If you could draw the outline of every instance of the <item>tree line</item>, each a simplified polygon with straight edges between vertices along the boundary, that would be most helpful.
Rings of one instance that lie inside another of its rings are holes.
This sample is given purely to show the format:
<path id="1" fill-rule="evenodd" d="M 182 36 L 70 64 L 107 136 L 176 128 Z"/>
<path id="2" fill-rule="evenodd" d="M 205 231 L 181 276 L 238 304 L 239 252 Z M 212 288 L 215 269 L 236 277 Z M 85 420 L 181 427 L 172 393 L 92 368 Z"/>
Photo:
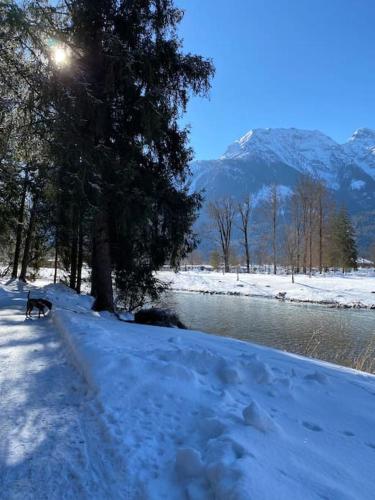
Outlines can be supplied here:
<path id="1" fill-rule="evenodd" d="M 130 310 L 142 304 L 146 295 L 156 297 L 163 287 L 153 273 L 167 261 L 176 269 L 180 262 L 197 244 L 197 237 L 192 228 L 202 201 L 200 194 L 190 193 L 188 187 L 189 163 L 192 158 L 188 129 L 179 123 L 191 95 L 206 95 L 214 72 L 212 61 L 197 55 L 184 53 L 177 29 L 184 13 L 170 0 L 66 0 L 62 2 L 31 0 L 22 3 L 6 0 L 0 3 L 0 258 L 13 278 L 24 280 L 48 258 L 54 262 L 56 282 L 58 266 L 62 265 L 69 275 L 69 287 L 81 292 L 83 263 L 87 263 L 91 271 L 91 293 L 95 298 L 94 309 L 114 311 L 114 299 Z"/>
<path id="2" fill-rule="evenodd" d="M 210 224 L 210 239 L 216 242 L 216 247 L 211 253 L 210 258 L 214 268 L 222 266 L 225 272 L 229 272 L 231 265 L 243 264 L 247 272 L 250 272 L 250 264 L 271 264 L 274 275 L 279 265 L 288 266 L 292 274 L 297 273 L 311 274 L 316 269 L 320 273 L 329 268 L 339 268 L 343 271 L 357 268 L 357 247 L 353 225 L 347 209 L 336 205 L 323 180 L 307 175 L 301 175 L 292 193 L 282 196 L 281 188 L 275 184 L 270 186 L 266 198 L 256 203 L 249 194 L 238 201 L 232 197 L 225 197 L 209 202 L 207 208 Z"/>

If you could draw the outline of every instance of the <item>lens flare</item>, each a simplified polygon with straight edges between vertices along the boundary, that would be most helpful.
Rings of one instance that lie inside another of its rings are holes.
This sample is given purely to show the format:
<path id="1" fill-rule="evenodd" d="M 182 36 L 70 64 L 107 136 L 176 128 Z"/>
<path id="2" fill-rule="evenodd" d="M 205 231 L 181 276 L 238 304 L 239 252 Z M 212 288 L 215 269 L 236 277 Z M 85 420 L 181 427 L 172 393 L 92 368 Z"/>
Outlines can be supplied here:
<path id="1" fill-rule="evenodd" d="M 68 64 L 69 58 L 68 50 L 66 48 L 59 46 L 57 46 L 52 49 L 52 57 L 56 65 L 61 66 Z"/>

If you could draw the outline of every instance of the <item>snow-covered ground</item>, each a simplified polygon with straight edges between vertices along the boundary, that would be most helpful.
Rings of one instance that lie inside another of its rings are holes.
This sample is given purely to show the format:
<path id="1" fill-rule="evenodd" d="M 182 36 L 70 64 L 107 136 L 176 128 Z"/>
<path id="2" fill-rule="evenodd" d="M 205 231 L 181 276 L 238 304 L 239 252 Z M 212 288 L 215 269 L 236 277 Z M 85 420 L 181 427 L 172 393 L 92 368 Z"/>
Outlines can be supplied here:
<path id="1" fill-rule="evenodd" d="M 126 498 L 124 482 L 123 462 L 115 447 L 113 447 L 106 427 L 97 417 L 97 400 L 88 384 L 71 363 L 71 356 L 67 351 L 65 343 L 50 319 L 25 320 L 26 291 L 20 286 L 13 285 L 9 287 L 0 286 L 0 499 L 5 500 L 37 500 Z"/>
<path id="2" fill-rule="evenodd" d="M 359 271 L 346 274 L 330 272 L 322 275 L 316 274 L 311 276 L 305 275 L 295 275 L 295 283 L 291 283 L 291 276 L 284 274 L 277 275 L 261 273 L 240 273 L 237 281 L 237 273 L 228 273 L 224 274 L 219 272 L 190 270 L 177 272 L 163 271 L 158 273 L 158 277 L 163 281 L 169 283 L 172 290 L 217 294 L 225 294 L 274 298 L 280 293 L 286 292 L 285 299 L 289 301 L 319 303 L 340 307 L 370 308 L 375 309 L 375 269 L 364 269 Z M 54 272 L 52 268 L 41 268 L 38 273 L 38 285 L 46 285 L 52 281 Z M 82 289 L 88 293 L 90 289 L 89 277 L 91 271 L 87 268 L 83 268 L 83 278 Z M 58 278 L 67 280 L 67 275 L 59 271 Z"/>
<path id="3" fill-rule="evenodd" d="M 365 274 L 358 273 L 330 275 L 316 275 L 311 277 L 303 275 L 296 275 L 294 285 L 291 281 L 291 276 L 267 274 L 252 274 L 240 273 L 238 281 L 235 273 L 224 274 L 215 272 L 195 271 L 181 271 L 177 273 L 165 271 L 157 274 L 162 281 L 169 282 L 172 290 L 220 294 L 232 294 L 246 296 L 259 296 L 273 298 L 280 293 L 285 294 L 285 300 L 304 302 L 322 303 L 340 307 L 362 307 L 375 309 L 375 271 L 370 271 Z"/>
<path id="4" fill-rule="evenodd" d="M 337 499 L 373 500 L 375 488 L 375 376 L 237 341 L 196 332 L 123 323 L 109 315 L 100 315 L 90 311 L 91 298 L 78 296 L 63 286 L 49 286 L 32 292 L 47 297 L 54 303 L 53 315 L 48 319 L 25 321 L 22 312 L 26 293 L 15 289 L 3 291 L 0 324 L 1 353 L 2 410 L 0 415 L 2 479 L 0 498 L 93 498 L 226 500 L 259 499 Z M 69 364 L 62 339 L 82 379 Z"/>

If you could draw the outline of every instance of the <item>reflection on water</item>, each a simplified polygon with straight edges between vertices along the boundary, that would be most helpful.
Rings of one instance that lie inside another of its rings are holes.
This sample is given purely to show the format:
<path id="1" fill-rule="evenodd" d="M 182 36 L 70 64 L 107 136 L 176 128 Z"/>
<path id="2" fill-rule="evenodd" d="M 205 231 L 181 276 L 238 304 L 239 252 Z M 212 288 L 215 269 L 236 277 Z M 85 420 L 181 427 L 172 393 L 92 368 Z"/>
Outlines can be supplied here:
<path id="1" fill-rule="evenodd" d="M 163 299 L 162 304 L 176 311 L 182 320 L 189 328 L 257 343 L 287 351 L 369 371 L 375 372 L 375 311 L 371 311 L 329 308 L 326 306 L 298 304 L 278 301 L 271 299 L 214 295 L 205 295 L 194 293 L 169 292 Z"/>

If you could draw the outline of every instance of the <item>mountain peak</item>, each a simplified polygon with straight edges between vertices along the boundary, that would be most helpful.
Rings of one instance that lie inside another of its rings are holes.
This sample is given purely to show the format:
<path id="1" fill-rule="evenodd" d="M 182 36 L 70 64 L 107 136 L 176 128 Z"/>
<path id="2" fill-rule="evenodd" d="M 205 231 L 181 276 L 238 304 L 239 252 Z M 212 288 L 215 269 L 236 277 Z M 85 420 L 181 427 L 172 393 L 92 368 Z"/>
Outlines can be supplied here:
<path id="1" fill-rule="evenodd" d="M 294 148 L 302 144 L 311 147 L 324 144 L 331 147 L 337 145 L 330 137 L 317 130 L 308 130 L 293 128 L 259 128 L 252 129 L 239 139 L 229 146 L 222 158 L 231 158 L 248 156 L 253 150 L 260 147 L 274 150 L 290 146 Z"/>
<path id="2" fill-rule="evenodd" d="M 341 154 L 340 146 L 328 136 L 317 130 L 308 130 L 293 128 L 260 128 L 251 130 L 228 147 L 221 159 L 260 159 L 269 163 L 282 163 L 293 166 L 302 172 L 308 172 L 320 175 L 324 177 L 329 174 L 331 163 L 339 158 Z"/>
<path id="3" fill-rule="evenodd" d="M 375 130 L 368 128 L 360 128 L 354 132 L 350 139 L 342 146 L 347 155 L 367 173 L 375 179 Z"/>
<path id="4" fill-rule="evenodd" d="M 285 164 L 294 168 L 302 173 L 307 173 L 321 177 L 332 184 L 340 169 L 350 162 L 358 165 L 368 174 L 374 178 L 375 170 L 375 130 L 368 128 L 360 128 L 354 132 L 350 139 L 344 144 L 339 144 L 321 131 L 292 128 L 255 128 L 248 132 L 228 147 L 221 160 L 243 160 L 255 162 L 263 162 L 270 165 Z"/>
<path id="5" fill-rule="evenodd" d="M 371 145 L 371 146 L 375 146 L 375 130 L 368 128 L 360 128 L 355 131 L 351 137 L 348 142 L 357 141 L 370 141 Z"/>

